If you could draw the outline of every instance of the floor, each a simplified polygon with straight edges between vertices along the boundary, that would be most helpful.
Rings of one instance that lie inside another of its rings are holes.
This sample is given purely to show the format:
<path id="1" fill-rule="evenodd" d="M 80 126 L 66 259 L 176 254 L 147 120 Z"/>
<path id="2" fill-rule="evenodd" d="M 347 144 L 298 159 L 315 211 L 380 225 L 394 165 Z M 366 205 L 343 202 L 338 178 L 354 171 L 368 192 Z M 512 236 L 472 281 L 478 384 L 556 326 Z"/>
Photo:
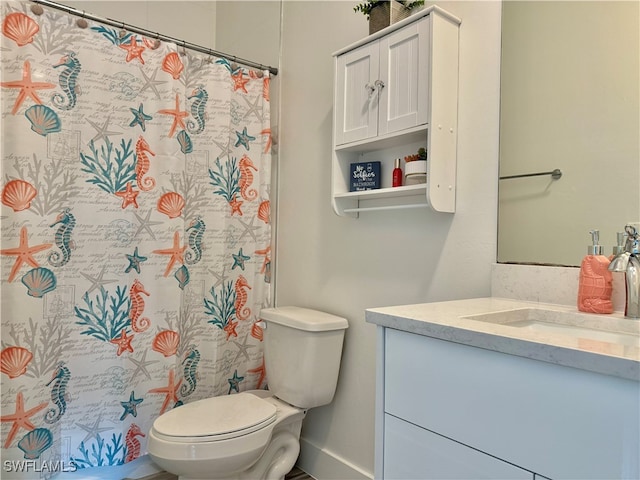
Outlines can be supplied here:
<path id="1" fill-rule="evenodd" d="M 285 476 L 285 480 L 315 480 L 311 476 L 297 467 L 294 467 L 291 472 Z M 166 472 L 162 472 L 145 477 L 139 480 L 177 480 L 177 476 Z"/>
<path id="2" fill-rule="evenodd" d="M 315 480 L 315 479 L 305 472 L 297 467 L 294 467 L 290 473 L 285 476 L 285 480 Z"/>

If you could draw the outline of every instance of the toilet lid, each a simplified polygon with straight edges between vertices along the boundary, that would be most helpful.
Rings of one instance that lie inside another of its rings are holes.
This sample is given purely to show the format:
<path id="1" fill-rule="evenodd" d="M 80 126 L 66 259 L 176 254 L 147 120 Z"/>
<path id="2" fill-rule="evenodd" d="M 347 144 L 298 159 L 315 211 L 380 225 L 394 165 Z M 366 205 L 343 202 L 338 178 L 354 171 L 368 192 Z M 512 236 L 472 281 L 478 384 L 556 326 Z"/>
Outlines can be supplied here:
<path id="1" fill-rule="evenodd" d="M 275 421 L 276 413 L 276 407 L 270 403 L 252 394 L 246 393 L 208 398 L 180 406 L 158 417 L 153 424 L 153 429 L 163 437 L 171 437 L 177 441 L 192 441 L 199 438 L 203 440 L 220 440 L 247 434 L 264 427 Z"/>

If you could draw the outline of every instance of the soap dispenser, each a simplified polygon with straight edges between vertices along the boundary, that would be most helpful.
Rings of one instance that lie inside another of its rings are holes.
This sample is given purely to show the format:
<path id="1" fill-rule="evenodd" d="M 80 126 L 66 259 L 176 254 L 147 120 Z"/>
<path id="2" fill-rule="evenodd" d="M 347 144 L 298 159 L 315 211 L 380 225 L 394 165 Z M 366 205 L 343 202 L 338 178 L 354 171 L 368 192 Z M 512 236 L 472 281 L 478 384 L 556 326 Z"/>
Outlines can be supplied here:
<path id="1" fill-rule="evenodd" d="M 612 294 L 612 275 L 608 268 L 610 261 L 607 257 L 603 255 L 603 248 L 599 243 L 599 230 L 592 230 L 590 233 L 592 237 L 592 244 L 588 248 L 587 254 L 582 261 L 580 270 L 577 307 L 580 311 L 589 313 L 608 314 L 613 312 L 613 304 L 611 300 Z"/>
<path id="2" fill-rule="evenodd" d="M 623 232 L 618 232 L 616 236 L 617 236 L 617 245 L 613 247 L 612 254 L 609 258 L 612 262 L 615 257 L 625 252 L 625 233 Z"/>

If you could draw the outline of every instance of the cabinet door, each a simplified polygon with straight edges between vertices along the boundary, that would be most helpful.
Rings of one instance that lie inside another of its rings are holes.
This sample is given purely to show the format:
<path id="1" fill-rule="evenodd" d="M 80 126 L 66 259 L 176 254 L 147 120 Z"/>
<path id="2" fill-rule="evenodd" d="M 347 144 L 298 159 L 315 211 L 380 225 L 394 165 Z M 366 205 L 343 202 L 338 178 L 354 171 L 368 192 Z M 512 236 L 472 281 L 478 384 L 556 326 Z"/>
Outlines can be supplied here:
<path id="1" fill-rule="evenodd" d="M 379 42 L 373 42 L 337 57 L 336 63 L 335 134 L 335 144 L 339 145 L 377 136 L 378 118 L 378 90 L 376 86 L 379 70 Z"/>
<path id="2" fill-rule="evenodd" d="M 430 26 L 429 17 L 425 17 L 420 20 L 404 27 L 380 40 L 380 79 L 385 84 L 380 93 L 380 106 L 378 130 L 379 135 L 400 131 L 415 126 L 426 124 L 428 120 L 429 76 Z"/>
<path id="3" fill-rule="evenodd" d="M 384 480 L 398 479 L 409 480 L 452 479 L 533 480 L 533 474 L 501 460 L 426 430 L 387 414 L 385 418 L 384 453 Z"/>

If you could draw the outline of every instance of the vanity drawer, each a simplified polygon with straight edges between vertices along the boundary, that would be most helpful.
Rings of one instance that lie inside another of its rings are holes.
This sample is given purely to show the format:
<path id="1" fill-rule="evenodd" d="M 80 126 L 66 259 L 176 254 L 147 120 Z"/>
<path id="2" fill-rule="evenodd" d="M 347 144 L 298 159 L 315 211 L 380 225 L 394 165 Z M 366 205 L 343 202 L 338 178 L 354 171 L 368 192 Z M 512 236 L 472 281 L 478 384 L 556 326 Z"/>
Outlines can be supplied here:
<path id="1" fill-rule="evenodd" d="M 452 479 L 533 480 L 533 474 L 510 464 L 387 414 L 385 420 L 384 480 L 401 479 L 405 480 Z"/>
<path id="2" fill-rule="evenodd" d="M 553 478 L 624 478 L 626 472 L 632 471 L 639 447 L 640 393 L 638 382 L 555 365 L 386 328 L 385 333 L 384 402 L 385 412 L 532 471 Z"/>

